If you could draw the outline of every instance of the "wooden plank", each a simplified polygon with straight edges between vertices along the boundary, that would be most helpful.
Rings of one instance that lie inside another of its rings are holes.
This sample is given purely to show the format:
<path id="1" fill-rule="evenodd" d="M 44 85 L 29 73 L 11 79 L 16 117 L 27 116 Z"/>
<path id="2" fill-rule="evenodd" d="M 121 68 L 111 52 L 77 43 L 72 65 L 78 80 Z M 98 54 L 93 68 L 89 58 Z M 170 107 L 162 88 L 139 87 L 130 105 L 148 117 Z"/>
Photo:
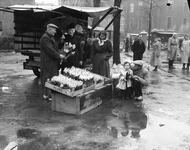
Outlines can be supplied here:
<path id="1" fill-rule="evenodd" d="M 84 89 L 83 89 L 76 91 L 72 92 L 66 89 L 61 88 L 57 86 L 55 86 L 48 82 L 45 83 L 45 87 L 46 87 L 53 90 L 65 95 L 72 97 L 74 97 L 83 93 L 84 93 Z"/>
<path id="2" fill-rule="evenodd" d="M 80 112 L 77 112 L 77 107 L 76 98 L 70 97 L 62 94 L 55 91 L 54 92 L 53 90 L 52 95 L 54 95 L 53 97 L 53 101 L 56 103 L 53 103 L 52 109 L 59 112 L 63 112 L 71 114 L 77 114 Z"/>

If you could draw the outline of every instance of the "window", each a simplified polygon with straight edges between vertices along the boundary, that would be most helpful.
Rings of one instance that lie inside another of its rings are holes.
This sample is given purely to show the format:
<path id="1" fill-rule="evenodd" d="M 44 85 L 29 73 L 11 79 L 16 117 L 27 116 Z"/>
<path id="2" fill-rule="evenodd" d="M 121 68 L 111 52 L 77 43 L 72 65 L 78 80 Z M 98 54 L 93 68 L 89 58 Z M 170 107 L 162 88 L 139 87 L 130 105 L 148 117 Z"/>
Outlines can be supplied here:
<path id="1" fill-rule="evenodd" d="M 142 6 L 143 6 L 143 2 L 141 0 L 138 4 L 138 11 L 139 13 Z"/>
<path id="2" fill-rule="evenodd" d="M 0 31 L 2 31 L 2 22 L 0 20 Z"/>
<path id="3" fill-rule="evenodd" d="M 183 8 L 184 12 L 187 12 L 188 10 L 188 4 L 185 0 L 184 2 L 184 7 Z"/>
<path id="4" fill-rule="evenodd" d="M 133 19 L 131 18 L 129 22 L 129 29 L 132 30 L 133 28 Z"/>
<path id="5" fill-rule="evenodd" d="M 120 24 L 120 31 L 125 31 L 125 19 L 122 15 L 121 17 Z"/>
<path id="6" fill-rule="evenodd" d="M 168 0 L 168 3 L 172 4 L 169 6 L 167 6 L 167 10 L 172 11 L 173 9 L 173 0 Z"/>
<path id="7" fill-rule="evenodd" d="M 131 3 L 130 6 L 130 13 L 134 13 L 134 3 Z"/>
<path id="8" fill-rule="evenodd" d="M 186 30 L 188 26 L 188 18 L 183 18 L 183 30 Z"/>
<path id="9" fill-rule="evenodd" d="M 167 20 L 167 29 L 171 29 L 172 27 L 172 17 L 168 17 Z"/>
<path id="10" fill-rule="evenodd" d="M 142 18 L 138 18 L 138 29 L 141 30 L 142 28 Z"/>
<path id="11" fill-rule="evenodd" d="M 143 4 L 143 2 L 141 0 L 139 3 L 140 8 Z"/>

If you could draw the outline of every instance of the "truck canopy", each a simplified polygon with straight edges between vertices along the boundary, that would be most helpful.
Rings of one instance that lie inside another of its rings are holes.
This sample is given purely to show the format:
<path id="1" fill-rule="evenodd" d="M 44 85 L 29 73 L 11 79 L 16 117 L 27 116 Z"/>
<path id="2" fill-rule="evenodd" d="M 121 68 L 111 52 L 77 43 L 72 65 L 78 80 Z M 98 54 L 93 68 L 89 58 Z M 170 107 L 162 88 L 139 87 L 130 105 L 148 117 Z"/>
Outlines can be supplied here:
<path id="1" fill-rule="evenodd" d="M 120 8 L 111 6 L 112 7 L 79 7 L 75 6 L 59 5 L 12 5 L 14 6 L 10 6 L 2 8 L 0 8 L 9 11 L 15 11 L 13 10 L 21 11 L 25 11 L 32 10 L 34 12 L 47 12 L 49 11 L 62 14 L 68 14 L 72 16 L 78 15 L 76 13 L 76 12 L 80 14 L 80 15 L 83 14 L 87 16 L 92 18 L 96 17 L 100 17 L 104 15 L 105 15 L 108 11 L 110 15 L 111 14 L 115 13 L 121 10 Z"/>

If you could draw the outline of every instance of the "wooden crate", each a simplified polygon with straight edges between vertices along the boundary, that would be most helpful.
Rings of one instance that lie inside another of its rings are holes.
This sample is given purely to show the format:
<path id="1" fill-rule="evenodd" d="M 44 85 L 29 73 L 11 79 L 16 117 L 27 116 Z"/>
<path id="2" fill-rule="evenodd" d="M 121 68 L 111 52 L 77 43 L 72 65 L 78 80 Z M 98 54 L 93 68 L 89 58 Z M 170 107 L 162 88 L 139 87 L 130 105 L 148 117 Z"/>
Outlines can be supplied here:
<path id="1" fill-rule="evenodd" d="M 45 88 L 46 87 L 54 91 L 56 91 L 62 94 L 72 97 L 74 97 L 81 94 L 85 92 L 85 89 L 78 90 L 73 92 L 66 89 L 61 88 L 52 84 L 48 82 L 46 82 L 45 84 Z"/>
<path id="2" fill-rule="evenodd" d="M 112 94 L 112 86 L 111 84 L 107 84 L 94 90 L 78 95 L 74 97 L 71 97 L 60 93 L 54 90 L 52 90 L 52 110 L 56 111 L 61 112 L 72 114 L 76 114 L 78 115 L 83 114 L 95 108 L 103 103 L 108 100 L 109 100 Z"/>

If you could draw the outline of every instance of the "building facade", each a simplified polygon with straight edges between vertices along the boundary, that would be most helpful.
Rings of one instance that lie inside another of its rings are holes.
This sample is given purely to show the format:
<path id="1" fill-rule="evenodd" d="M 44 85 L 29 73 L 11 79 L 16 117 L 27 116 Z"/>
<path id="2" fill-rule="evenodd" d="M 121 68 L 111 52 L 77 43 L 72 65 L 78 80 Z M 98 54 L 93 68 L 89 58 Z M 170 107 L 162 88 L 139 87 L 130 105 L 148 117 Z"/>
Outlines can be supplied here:
<path id="1" fill-rule="evenodd" d="M 149 20 L 150 16 L 148 15 L 151 15 L 151 30 L 157 30 L 172 31 L 178 33 L 186 34 L 190 34 L 190 13 L 188 4 L 187 0 L 169 0 L 171 4 L 170 6 L 167 6 L 168 0 L 123 0 L 122 4 L 123 10 L 122 14 L 123 22 L 121 19 L 121 25 L 122 23 L 124 27 L 123 30 L 125 36 L 129 33 L 139 33 L 144 30 L 148 32 L 149 28 Z M 152 11 L 150 11 L 150 7 L 152 3 Z M 151 4 L 149 3 L 152 2 Z"/>
<path id="2" fill-rule="evenodd" d="M 6 12 L 2 11 L 0 11 L 0 31 L 1 35 L 13 35 L 14 33 L 14 26 L 13 13 Z M 5 7 L 18 4 L 20 5 L 25 4 L 35 4 L 35 0 L 0 0 L 0 5 L 1 7 Z"/>

